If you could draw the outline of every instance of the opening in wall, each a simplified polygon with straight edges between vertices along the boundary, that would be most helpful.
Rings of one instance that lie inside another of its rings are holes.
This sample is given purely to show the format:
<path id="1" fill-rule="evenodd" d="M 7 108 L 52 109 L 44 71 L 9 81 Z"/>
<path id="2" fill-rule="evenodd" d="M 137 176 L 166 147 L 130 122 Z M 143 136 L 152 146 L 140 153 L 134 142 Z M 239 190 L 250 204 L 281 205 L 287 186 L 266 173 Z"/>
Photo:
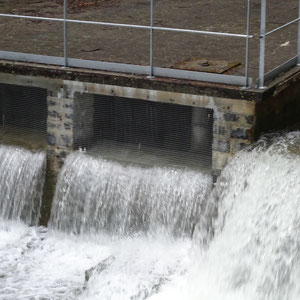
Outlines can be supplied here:
<path id="1" fill-rule="evenodd" d="M 47 119 L 47 92 L 45 89 L 6 84 L 0 84 L 0 143 L 25 147 L 31 149 L 42 149 L 46 147 Z"/>
<path id="2" fill-rule="evenodd" d="M 106 158 L 143 164 L 160 165 L 186 166 L 198 168 L 211 168 L 212 146 L 213 111 L 210 109 L 142 100 L 111 96 L 96 95 L 79 108 L 81 118 L 77 117 L 75 112 L 74 139 L 78 147 L 87 148 L 90 152 L 99 153 Z"/>

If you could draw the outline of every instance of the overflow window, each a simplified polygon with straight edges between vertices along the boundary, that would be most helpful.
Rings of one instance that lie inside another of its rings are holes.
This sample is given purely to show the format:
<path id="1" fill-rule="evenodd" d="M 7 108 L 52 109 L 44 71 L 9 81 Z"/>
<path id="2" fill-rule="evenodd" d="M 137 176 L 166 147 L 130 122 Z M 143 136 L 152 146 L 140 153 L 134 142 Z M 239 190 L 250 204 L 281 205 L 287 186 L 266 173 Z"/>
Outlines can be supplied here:
<path id="1" fill-rule="evenodd" d="M 134 99 L 112 96 L 95 95 L 93 102 L 93 124 L 92 129 L 93 133 L 91 139 L 82 143 L 91 152 L 99 153 L 103 156 L 108 158 L 149 165 L 176 165 L 200 168 L 207 167 L 211 169 L 212 144 L 213 110 L 209 109 L 173 104 Z M 86 128 L 85 132 L 91 132 L 91 124 L 88 131 Z M 82 128 L 77 132 L 83 132 Z M 80 140 L 78 144 L 80 147 Z"/>
<path id="2" fill-rule="evenodd" d="M 0 84 L 0 143 L 5 144 L 21 146 L 31 149 L 40 149 L 46 147 L 47 117 L 47 92 L 45 89 L 6 84 Z"/>

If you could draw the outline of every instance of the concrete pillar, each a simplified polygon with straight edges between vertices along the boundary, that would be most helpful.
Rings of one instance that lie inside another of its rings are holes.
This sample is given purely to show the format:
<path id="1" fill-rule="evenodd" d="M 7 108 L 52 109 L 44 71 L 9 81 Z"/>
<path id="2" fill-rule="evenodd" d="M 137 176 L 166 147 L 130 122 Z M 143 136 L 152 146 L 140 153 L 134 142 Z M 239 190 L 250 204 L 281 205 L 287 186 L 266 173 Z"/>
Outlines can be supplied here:
<path id="1" fill-rule="evenodd" d="M 214 112 L 213 139 L 212 152 L 212 173 L 215 179 L 219 176 L 222 170 L 235 153 L 241 150 L 245 147 L 249 145 L 254 141 L 255 107 L 255 103 L 250 101 L 219 98 L 215 100 L 216 109 L 215 107 Z"/>
<path id="2" fill-rule="evenodd" d="M 77 93 L 67 93 L 63 91 L 48 91 L 47 104 L 48 111 L 47 124 L 47 129 L 48 157 L 50 169 L 54 171 L 59 171 L 63 163 L 64 158 L 73 150 L 76 150 L 80 148 L 88 147 L 93 135 L 93 95 Z"/>

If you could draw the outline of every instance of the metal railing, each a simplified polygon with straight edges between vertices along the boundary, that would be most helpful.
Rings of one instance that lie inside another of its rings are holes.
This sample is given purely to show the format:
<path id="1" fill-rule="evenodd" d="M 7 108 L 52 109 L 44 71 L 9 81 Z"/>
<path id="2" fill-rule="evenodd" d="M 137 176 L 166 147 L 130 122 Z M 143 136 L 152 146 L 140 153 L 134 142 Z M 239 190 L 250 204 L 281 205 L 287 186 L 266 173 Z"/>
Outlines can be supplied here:
<path id="1" fill-rule="evenodd" d="M 139 74 L 148 75 L 149 78 L 156 76 L 202 81 L 235 85 L 249 87 L 252 83 L 252 78 L 249 77 L 249 42 L 254 36 L 250 34 L 250 20 L 251 0 L 247 0 L 248 4 L 247 9 L 247 23 L 246 34 L 241 34 L 221 32 L 196 30 L 175 28 L 154 26 L 154 8 L 155 0 L 150 0 L 150 22 L 149 26 L 141 25 L 114 23 L 78 20 L 72 19 L 68 19 L 68 0 L 64 0 L 64 18 L 54 18 L 7 14 L 0 14 L 0 17 L 18 18 L 25 19 L 45 21 L 62 22 L 64 27 L 64 57 L 46 56 L 42 55 L 5 51 L 0 51 L 0 59 L 5 59 L 19 61 L 32 62 L 46 64 L 60 65 L 66 67 L 75 67 L 91 69 Z M 154 44 L 153 35 L 154 31 L 163 31 L 194 34 L 227 37 L 242 38 L 246 40 L 245 67 L 245 76 L 230 75 L 192 71 L 158 67 L 154 66 L 153 60 Z M 68 54 L 68 24 L 71 23 L 97 25 L 115 27 L 129 28 L 146 30 L 150 31 L 149 65 L 145 66 L 128 64 L 70 58 Z"/>
<path id="2" fill-rule="evenodd" d="M 119 72 L 139 74 L 146 75 L 150 78 L 157 76 L 220 83 L 249 87 L 252 87 L 252 79 L 249 75 L 249 58 L 250 40 L 255 37 L 250 34 L 251 0 L 247 0 L 247 26 L 245 34 L 199 30 L 186 29 L 154 26 L 154 8 L 155 0 L 150 0 L 150 20 L 149 25 L 140 25 L 116 23 L 89 21 L 70 19 L 68 17 L 68 0 L 64 0 L 64 18 L 55 18 L 31 16 L 8 14 L 0 14 L 0 17 L 18 18 L 25 19 L 47 21 L 59 22 L 63 23 L 64 33 L 64 56 L 60 57 L 5 51 L 0 51 L 0 59 L 4 59 L 37 63 L 59 65 L 66 67 L 74 67 Z M 155 67 L 153 56 L 155 46 L 153 37 L 154 31 L 163 31 L 214 36 L 241 38 L 246 40 L 245 47 L 245 69 L 244 76 L 222 74 L 183 70 L 159 67 Z M 71 58 L 68 53 L 68 24 L 71 23 L 97 25 L 113 27 L 126 28 L 150 31 L 149 65 L 145 66 L 121 63 L 117 63 Z M 261 0 L 261 19 L 260 42 L 259 72 L 258 79 L 258 88 L 264 88 L 265 82 L 273 78 L 282 72 L 295 65 L 300 64 L 300 0 L 299 1 L 299 17 L 266 33 L 266 6 L 267 0 Z M 298 21 L 298 52 L 296 56 L 269 72 L 265 74 L 265 59 L 266 37 Z"/>
<path id="3" fill-rule="evenodd" d="M 271 80 L 277 76 L 281 73 L 286 71 L 296 65 L 300 65 L 300 0 L 299 0 L 298 11 L 298 18 L 295 19 L 267 32 L 266 29 L 267 5 L 267 0 L 261 0 L 261 18 L 260 41 L 260 50 L 259 65 L 258 88 L 263 90 L 265 87 L 265 82 Z M 266 37 L 287 27 L 298 22 L 297 56 L 293 57 L 282 64 L 276 67 L 272 70 L 266 73 L 265 72 L 265 59 L 266 41 Z"/>

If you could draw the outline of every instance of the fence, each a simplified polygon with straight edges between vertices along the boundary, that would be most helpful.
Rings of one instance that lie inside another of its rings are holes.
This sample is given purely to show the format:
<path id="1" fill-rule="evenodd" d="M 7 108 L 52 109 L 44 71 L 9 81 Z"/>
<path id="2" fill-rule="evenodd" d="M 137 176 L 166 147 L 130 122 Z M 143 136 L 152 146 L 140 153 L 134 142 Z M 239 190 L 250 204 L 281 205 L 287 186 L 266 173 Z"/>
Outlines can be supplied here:
<path id="1" fill-rule="evenodd" d="M 266 31 L 266 26 L 267 4 L 267 0 L 261 0 L 261 21 L 260 44 L 260 48 L 259 67 L 258 88 L 263 89 L 265 88 L 265 82 L 271 80 L 279 74 L 287 70 L 296 65 L 300 65 L 300 0 L 299 1 L 298 9 L 299 13 L 298 14 L 298 18 L 295 19 L 267 32 Z M 297 52 L 298 52 L 296 56 L 290 59 L 279 66 L 270 71 L 265 74 L 265 55 L 266 41 L 266 37 L 295 23 L 298 22 L 298 40 L 297 45 L 298 47 Z"/>
<path id="2" fill-rule="evenodd" d="M 250 41 L 255 37 L 250 32 L 251 0 L 247 0 L 247 16 L 245 34 L 241 34 L 224 32 L 163 27 L 154 25 L 154 10 L 155 0 L 150 0 L 150 20 L 149 25 L 140 25 L 91 21 L 87 21 L 68 18 L 68 0 L 64 0 L 64 14 L 63 18 L 56 18 L 42 17 L 13 14 L 0 14 L 0 17 L 18 18 L 43 21 L 60 22 L 63 24 L 64 32 L 64 57 L 41 55 L 7 51 L 0 51 L 0 59 L 30 62 L 54 65 L 58 65 L 66 67 L 74 67 L 90 69 L 97 69 L 107 71 L 120 72 L 146 75 L 150 78 L 156 76 L 167 77 L 191 80 L 228 84 L 246 87 L 252 87 L 253 79 L 249 75 L 249 57 Z M 245 65 L 244 76 L 232 75 L 183 70 L 155 66 L 153 60 L 155 45 L 153 39 L 153 35 L 155 31 L 161 31 L 203 35 L 208 36 L 215 36 L 231 38 L 245 39 Z M 146 30 L 150 32 L 149 63 L 147 66 L 103 61 L 98 61 L 74 58 L 69 56 L 68 47 L 68 24 L 72 23 L 96 25 L 141 30 Z M 298 55 L 269 72 L 265 73 L 265 42 L 267 36 L 297 22 L 299 25 L 298 36 L 300 37 L 300 0 L 299 1 L 299 17 L 296 19 L 266 33 L 266 6 L 267 0 L 261 0 L 261 21 L 258 87 L 264 89 L 265 82 L 272 79 L 280 73 L 299 63 L 300 41 L 298 37 Z"/>

